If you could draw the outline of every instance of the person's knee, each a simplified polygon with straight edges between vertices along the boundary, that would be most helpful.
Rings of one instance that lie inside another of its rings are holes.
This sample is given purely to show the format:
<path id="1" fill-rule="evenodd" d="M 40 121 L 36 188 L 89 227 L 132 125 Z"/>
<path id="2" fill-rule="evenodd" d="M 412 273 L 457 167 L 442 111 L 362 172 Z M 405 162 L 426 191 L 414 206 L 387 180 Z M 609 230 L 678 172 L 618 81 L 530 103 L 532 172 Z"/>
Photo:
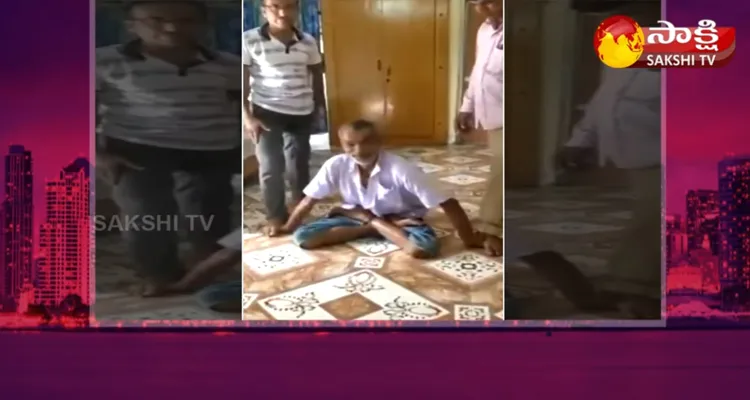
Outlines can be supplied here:
<path id="1" fill-rule="evenodd" d="M 303 249 L 311 249 L 315 247 L 315 242 L 314 238 L 317 230 L 313 229 L 309 226 L 302 226 L 295 231 L 292 236 L 292 240 L 294 244 Z"/>

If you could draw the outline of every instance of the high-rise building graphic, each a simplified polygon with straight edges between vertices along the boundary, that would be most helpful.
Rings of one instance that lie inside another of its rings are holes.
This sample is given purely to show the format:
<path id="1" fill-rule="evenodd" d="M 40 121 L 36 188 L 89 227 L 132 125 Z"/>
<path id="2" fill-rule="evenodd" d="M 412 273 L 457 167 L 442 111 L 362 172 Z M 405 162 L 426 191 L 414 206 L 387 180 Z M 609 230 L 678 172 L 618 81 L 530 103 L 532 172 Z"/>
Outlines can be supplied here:
<path id="1" fill-rule="evenodd" d="M 57 305 L 68 295 L 79 295 L 84 304 L 90 304 L 89 284 L 90 278 L 91 248 L 90 167 L 87 159 L 79 158 L 62 170 L 58 178 L 46 182 L 45 191 L 46 217 L 41 227 L 39 238 L 40 256 L 37 274 L 37 288 L 35 292 L 35 304 Z"/>
<path id="2" fill-rule="evenodd" d="M 688 239 L 688 250 L 696 250 L 702 248 L 707 234 L 712 250 L 718 252 L 719 248 L 718 225 L 719 207 L 718 192 L 713 190 L 691 190 L 687 192 L 686 201 L 686 232 Z"/>
<path id="3" fill-rule="evenodd" d="M 701 293 L 705 295 L 715 295 L 719 293 L 720 287 L 718 267 L 718 257 L 714 255 L 707 247 L 705 248 L 691 251 L 689 258 L 689 263 L 694 266 L 700 269 L 701 273 Z"/>
<path id="4" fill-rule="evenodd" d="M 719 263 L 719 276 L 722 293 L 722 308 L 728 311 L 746 308 L 750 302 L 750 246 L 750 156 L 725 158 L 718 165 L 720 210 L 719 223 L 720 240 Z"/>
<path id="5" fill-rule="evenodd" d="M 672 232 L 683 231 L 683 219 L 681 215 L 677 214 L 668 214 L 665 218 L 665 228 L 667 232 Z"/>
<path id="6" fill-rule="evenodd" d="M 8 153 L 5 157 L 5 194 L 2 213 L 2 264 L 3 268 L 0 280 L 0 299 L 3 305 L 17 304 L 24 289 L 30 286 L 34 260 L 34 245 L 33 240 L 34 234 L 33 211 L 33 170 L 32 155 L 30 151 L 19 145 L 11 145 Z"/>
<path id="7" fill-rule="evenodd" d="M 665 255 L 665 259 L 667 266 L 671 266 L 677 263 L 688 254 L 687 246 L 688 244 L 687 234 L 683 232 L 667 232 L 666 235 L 664 247 Z"/>
<path id="8" fill-rule="evenodd" d="M 688 254 L 688 238 L 686 233 L 683 228 L 682 219 L 680 215 L 670 215 L 665 216 L 665 241 L 664 245 L 665 251 L 665 259 L 667 266 L 674 266 L 684 257 Z"/>

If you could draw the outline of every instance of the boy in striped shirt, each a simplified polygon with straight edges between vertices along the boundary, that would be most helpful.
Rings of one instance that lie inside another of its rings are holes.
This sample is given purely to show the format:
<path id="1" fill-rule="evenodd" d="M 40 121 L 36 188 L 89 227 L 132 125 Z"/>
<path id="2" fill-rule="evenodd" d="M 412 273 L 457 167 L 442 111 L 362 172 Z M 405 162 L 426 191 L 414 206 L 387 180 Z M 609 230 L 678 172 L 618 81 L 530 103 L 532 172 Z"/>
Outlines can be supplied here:
<path id="1" fill-rule="evenodd" d="M 127 28 L 137 38 L 125 44 L 96 49 L 97 166 L 103 169 L 113 186 L 113 196 L 123 215 L 132 219 L 124 233 L 129 253 L 145 279 L 144 296 L 158 295 L 170 284 L 180 279 L 184 272 L 178 256 L 178 233 L 174 224 L 163 223 L 184 216 L 195 258 L 203 259 L 217 250 L 217 240 L 231 231 L 231 205 L 234 196 L 231 177 L 241 171 L 241 127 L 234 104 L 239 105 L 241 70 L 239 57 L 214 52 L 200 45 L 206 26 L 206 5 L 193 1 L 132 1 L 127 8 Z M 159 222 L 156 226 L 145 224 L 146 216 Z"/>
<path id="2" fill-rule="evenodd" d="M 258 28 L 246 32 L 243 38 L 244 90 L 244 127 L 246 132 L 255 143 L 259 164 L 260 183 L 271 231 L 278 231 L 289 217 L 285 193 L 285 172 L 289 179 L 294 204 L 303 198 L 303 190 L 309 181 L 310 137 L 316 114 L 324 109 L 322 66 L 322 60 L 315 38 L 295 28 L 299 13 L 299 0 L 262 0 L 262 11 L 267 23 Z"/>

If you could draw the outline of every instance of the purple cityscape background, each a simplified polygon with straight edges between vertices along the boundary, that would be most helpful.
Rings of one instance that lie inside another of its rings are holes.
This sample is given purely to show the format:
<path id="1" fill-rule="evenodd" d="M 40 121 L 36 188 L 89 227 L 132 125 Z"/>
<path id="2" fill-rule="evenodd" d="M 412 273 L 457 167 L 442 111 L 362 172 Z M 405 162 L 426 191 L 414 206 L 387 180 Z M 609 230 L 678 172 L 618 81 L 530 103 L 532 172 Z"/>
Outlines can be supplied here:
<path id="1" fill-rule="evenodd" d="M 3 87 L 7 94 L 0 99 L 0 142 L 8 145 L 2 169 L 5 199 L 2 206 L 3 272 L 0 276 L 0 312 L 27 312 L 30 306 L 56 307 L 69 296 L 88 305 L 89 273 L 85 261 L 90 259 L 90 248 L 75 260 L 62 257 L 66 247 L 77 248 L 86 235 L 65 238 L 54 230 L 81 229 L 80 217 L 91 213 L 81 198 L 73 199 L 67 192 L 90 191 L 88 156 L 90 149 L 90 77 L 82 72 L 91 47 L 84 41 L 73 43 L 59 37 L 28 36 L 26 42 L 10 42 L 8 49 L 25 63 L 3 63 L 1 74 L 5 77 Z M 725 68 L 714 70 L 683 69 L 670 71 L 667 79 L 666 204 L 668 218 L 667 249 L 669 310 L 672 317 L 728 317 L 727 311 L 736 315 L 749 303 L 748 288 L 750 284 L 750 252 L 743 214 L 748 212 L 745 198 L 729 192 L 746 189 L 750 168 L 741 156 L 734 156 L 736 166 L 719 168 L 719 164 L 731 153 L 750 154 L 750 145 L 742 136 L 743 104 L 733 91 L 750 61 L 750 54 L 738 50 L 732 62 Z M 677 8 L 669 8 L 667 18 L 679 26 L 694 26 L 698 19 L 712 18 L 720 25 L 742 26 L 741 16 L 750 16 L 750 6 L 739 8 L 729 0 L 713 5 L 711 10 L 696 15 L 697 0 L 687 0 Z M 88 19 L 83 14 L 73 16 L 76 22 L 66 36 L 88 37 Z M 59 60 L 53 73 L 44 67 L 48 59 Z M 73 202 L 65 206 L 77 211 L 64 214 L 56 211 L 66 201 Z M 63 276 L 72 264 L 77 264 L 80 272 Z M 44 288 L 55 281 L 56 288 Z M 46 47 L 44 54 L 35 49 Z"/>
<path id="2" fill-rule="evenodd" d="M 744 318 L 750 304 L 748 293 L 750 282 L 750 227 L 747 220 L 750 216 L 748 193 L 750 178 L 750 144 L 746 138 L 743 78 L 750 60 L 750 54 L 738 47 L 730 64 L 722 69 L 688 69 L 672 70 L 667 73 L 666 106 L 666 207 L 667 217 L 665 245 L 667 268 L 667 293 L 670 318 L 688 317 L 699 318 Z M 672 0 L 667 6 L 667 19 L 677 26 L 696 26 L 699 19 L 714 19 L 719 26 L 736 26 L 739 37 L 750 16 L 750 6 L 736 1 L 713 2 L 710 8 L 695 0 L 687 0 L 678 4 Z"/>
<path id="3" fill-rule="evenodd" d="M 5 324 L 15 326 L 39 321 L 44 323 L 63 315 L 84 318 L 88 313 L 90 256 L 91 252 L 89 163 L 90 117 L 89 34 L 89 18 L 85 10 L 75 8 L 69 9 L 44 1 L 33 7 L 20 7 L 14 10 L 12 19 L 3 18 L 2 27 L 3 44 L 16 61 L 0 63 L 3 94 L 0 98 L 0 173 L 2 201 L 0 238 L 2 269 L 0 273 L 0 327 Z M 48 27 L 63 26 L 65 34 L 27 34 L 20 37 L 14 32 L 32 21 L 46 21 Z M 39 10 L 46 5 L 48 16 L 40 17 Z"/>
<path id="4" fill-rule="evenodd" d="M 0 259 L 0 315 L 11 321 L 0 321 L 12 326 L 50 323 L 55 314 L 84 322 L 89 317 L 91 246 L 92 246 L 90 168 L 87 158 L 78 158 L 59 169 L 58 176 L 43 180 L 35 179 L 33 153 L 22 145 L 16 144 L 10 146 L 4 158 L 4 197 L 0 207 L 0 241 L 3 250 Z M 34 210 L 44 209 L 43 218 L 36 220 Z M 35 196 L 37 186 L 42 186 L 44 196 Z"/>

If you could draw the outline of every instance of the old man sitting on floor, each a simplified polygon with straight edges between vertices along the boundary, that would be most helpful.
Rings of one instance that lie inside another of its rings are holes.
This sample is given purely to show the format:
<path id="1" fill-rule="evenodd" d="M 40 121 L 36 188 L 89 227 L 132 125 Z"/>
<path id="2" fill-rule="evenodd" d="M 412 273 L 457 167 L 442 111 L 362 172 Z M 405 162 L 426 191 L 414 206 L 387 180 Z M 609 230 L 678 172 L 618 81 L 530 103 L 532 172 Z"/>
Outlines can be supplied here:
<path id="1" fill-rule="evenodd" d="M 449 197 L 437 188 L 420 168 L 400 156 L 383 150 L 377 128 L 372 122 L 359 120 L 342 127 L 338 133 L 344 153 L 328 159 L 309 185 L 304 190 L 305 198 L 298 204 L 288 221 L 280 228 L 268 227 L 265 233 L 271 237 L 293 232 L 294 242 L 302 248 L 312 249 L 344 243 L 366 237 L 384 237 L 411 256 L 417 258 L 432 258 L 439 254 L 439 241 L 435 232 L 423 219 L 429 209 L 441 207 L 457 231 L 458 235 L 467 247 L 482 247 L 484 236 L 474 231 L 467 215 L 457 200 Z M 303 225 L 302 222 L 318 201 L 337 193 L 342 197 L 342 205 L 333 209 L 327 216 Z"/>

